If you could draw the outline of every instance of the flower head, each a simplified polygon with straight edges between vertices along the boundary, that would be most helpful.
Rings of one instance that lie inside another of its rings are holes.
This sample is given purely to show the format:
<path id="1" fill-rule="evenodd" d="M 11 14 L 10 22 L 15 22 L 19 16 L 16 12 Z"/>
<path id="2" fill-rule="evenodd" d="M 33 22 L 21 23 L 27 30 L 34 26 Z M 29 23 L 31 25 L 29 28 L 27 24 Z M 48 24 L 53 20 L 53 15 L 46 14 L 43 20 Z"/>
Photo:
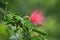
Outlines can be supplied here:
<path id="1" fill-rule="evenodd" d="M 34 12 L 33 10 L 30 16 L 30 21 L 35 25 L 42 25 L 45 19 L 45 18 L 42 13 L 42 12 L 38 10 L 34 10 Z"/>

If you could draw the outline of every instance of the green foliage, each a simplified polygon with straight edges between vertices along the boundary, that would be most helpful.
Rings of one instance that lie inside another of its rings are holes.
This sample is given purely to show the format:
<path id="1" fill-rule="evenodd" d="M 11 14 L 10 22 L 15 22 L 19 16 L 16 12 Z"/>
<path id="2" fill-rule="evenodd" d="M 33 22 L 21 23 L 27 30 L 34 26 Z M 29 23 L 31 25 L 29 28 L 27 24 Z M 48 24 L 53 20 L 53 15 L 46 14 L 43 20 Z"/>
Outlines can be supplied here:
<path id="1" fill-rule="evenodd" d="M 7 11 L 7 2 L 5 4 L 6 4 L 6 8 L 5 9 L 0 8 L 0 11 L 3 12 L 1 13 L 2 14 L 2 17 L 3 19 L 0 19 L 3 20 L 5 22 L 5 25 L 8 25 L 6 27 L 7 28 L 7 31 L 9 35 L 9 40 L 44 40 L 44 37 L 46 34 L 40 31 L 36 30 L 36 26 L 32 24 L 29 19 L 29 16 L 22 17 L 20 15 L 18 15 L 20 13 L 12 12 L 12 11 Z M 2 13 L 3 13 L 3 14 Z"/>
<path id="2" fill-rule="evenodd" d="M 7 27 L 7 31 L 8 31 L 10 35 L 9 40 L 44 40 L 44 37 L 41 37 L 46 35 L 46 34 L 42 32 L 35 29 L 37 27 L 31 23 L 29 19 L 29 16 L 22 17 L 19 15 L 17 14 L 19 13 L 8 11 L 7 10 L 7 3 L 9 2 L 4 3 L 6 4 L 6 7 L 4 11 L 1 7 L 1 12 L 3 12 L 2 16 L 3 15 L 2 17 L 4 22 L 5 20 Z M 31 33 L 32 31 L 33 33 L 34 34 Z M 32 35 L 32 36 L 31 37 L 31 35 Z"/>
<path id="3" fill-rule="evenodd" d="M 33 24 L 30 22 L 29 17 L 26 18 L 26 17 L 20 17 L 20 16 L 18 16 L 15 12 L 13 13 L 13 12 L 10 12 L 6 14 L 6 19 L 5 20 L 7 22 L 7 25 L 10 25 L 8 30 L 10 30 L 10 34 L 12 34 L 10 38 L 11 40 L 32 40 L 33 39 L 33 40 L 37 40 L 38 39 L 38 40 L 44 40 L 44 37 L 41 37 L 41 34 L 42 36 L 46 35 L 46 34 L 40 31 L 36 30 L 35 28 L 37 27 L 33 25 Z M 31 32 L 35 32 L 34 34 L 32 34 L 32 36 L 31 36 Z M 19 36 L 19 37 L 17 37 L 19 34 L 22 35 L 22 37 Z M 21 31 L 22 33 L 19 33 Z M 35 37 L 32 37 L 32 36 L 35 36 Z M 37 33 L 36 35 L 35 33 Z M 36 36 L 38 37 L 36 38 Z M 22 29 L 22 30 L 21 30 Z M 35 34 L 35 35 L 34 34 Z M 38 36 L 37 35 L 38 35 Z M 39 36 L 40 35 L 40 36 Z M 19 37 L 20 37 L 20 38 Z M 39 38 L 40 37 L 40 38 Z M 36 38 L 36 39 L 35 38 Z"/>

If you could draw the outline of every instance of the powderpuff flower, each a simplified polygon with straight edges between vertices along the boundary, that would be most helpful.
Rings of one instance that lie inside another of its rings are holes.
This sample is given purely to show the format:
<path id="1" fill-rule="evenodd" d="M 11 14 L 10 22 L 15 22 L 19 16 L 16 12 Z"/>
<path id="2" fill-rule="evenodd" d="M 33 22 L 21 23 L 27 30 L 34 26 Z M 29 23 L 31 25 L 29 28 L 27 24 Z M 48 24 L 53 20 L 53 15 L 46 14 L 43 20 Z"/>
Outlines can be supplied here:
<path id="1" fill-rule="evenodd" d="M 42 12 L 38 10 L 33 10 L 35 11 L 32 11 L 30 16 L 30 20 L 33 24 L 37 26 L 38 25 L 42 25 L 45 19 L 45 18 L 42 13 Z"/>

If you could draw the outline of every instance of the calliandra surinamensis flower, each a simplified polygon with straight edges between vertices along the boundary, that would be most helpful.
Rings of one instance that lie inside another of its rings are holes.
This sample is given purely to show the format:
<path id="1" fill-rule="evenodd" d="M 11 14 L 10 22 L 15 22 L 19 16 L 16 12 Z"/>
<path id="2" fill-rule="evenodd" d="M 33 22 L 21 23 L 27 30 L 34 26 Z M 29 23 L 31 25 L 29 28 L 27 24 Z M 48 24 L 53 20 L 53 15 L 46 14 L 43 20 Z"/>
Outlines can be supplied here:
<path id="1" fill-rule="evenodd" d="M 30 16 L 30 20 L 33 24 L 37 26 L 38 25 L 42 25 L 45 20 L 45 17 L 44 17 L 42 12 L 37 9 L 37 10 L 32 11 Z"/>

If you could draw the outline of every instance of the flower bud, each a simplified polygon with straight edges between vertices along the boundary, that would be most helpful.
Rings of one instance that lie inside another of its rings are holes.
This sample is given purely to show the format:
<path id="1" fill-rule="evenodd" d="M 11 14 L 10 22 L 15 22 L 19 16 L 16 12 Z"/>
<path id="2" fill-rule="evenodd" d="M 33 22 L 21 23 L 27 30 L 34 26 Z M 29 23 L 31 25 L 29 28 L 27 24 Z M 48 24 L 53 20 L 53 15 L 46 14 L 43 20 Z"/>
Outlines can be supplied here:
<path id="1" fill-rule="evenodd" d="M 29 18 L 29 16 L 23 16 L 25 17 L 23 18 L 28 20 Z"/>

